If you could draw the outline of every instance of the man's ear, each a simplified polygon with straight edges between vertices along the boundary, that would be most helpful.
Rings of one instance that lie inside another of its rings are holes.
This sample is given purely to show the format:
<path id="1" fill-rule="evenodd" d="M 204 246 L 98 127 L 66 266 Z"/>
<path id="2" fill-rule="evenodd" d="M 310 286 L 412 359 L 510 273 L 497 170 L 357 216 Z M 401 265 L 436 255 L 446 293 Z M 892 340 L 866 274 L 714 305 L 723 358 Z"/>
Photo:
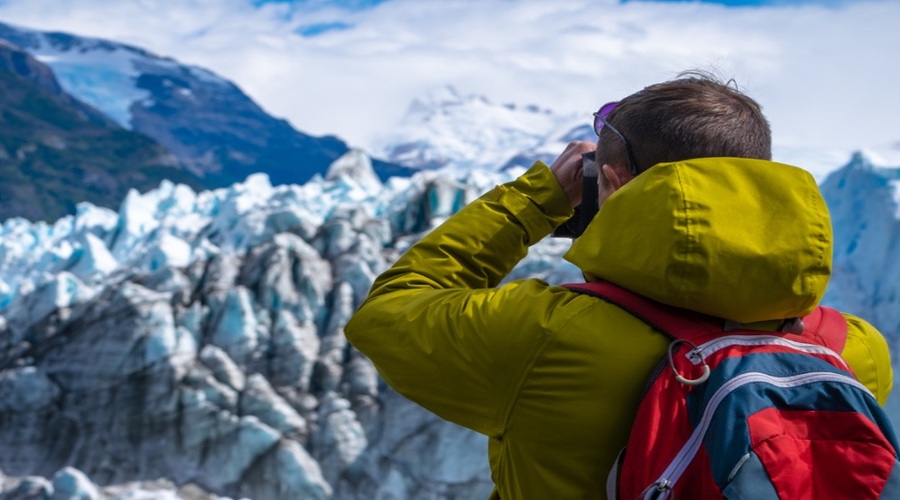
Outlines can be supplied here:
<path id="1" fill-rule="evenodd" d="M 617 169 L 612 166 L 608 164 L 603 164 L 601 167 L 602 174 L 605 176 L 611 188 L 616 191 L 623 186 L 626 181 L 626 179 L 619 173 Z"/>

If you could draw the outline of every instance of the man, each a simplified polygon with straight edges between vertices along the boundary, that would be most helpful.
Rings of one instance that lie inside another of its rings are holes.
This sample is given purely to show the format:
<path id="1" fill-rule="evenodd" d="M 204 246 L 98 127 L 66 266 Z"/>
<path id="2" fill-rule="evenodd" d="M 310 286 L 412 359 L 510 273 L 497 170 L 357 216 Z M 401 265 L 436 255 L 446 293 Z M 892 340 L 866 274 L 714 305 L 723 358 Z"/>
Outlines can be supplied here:
<path id="1" fill-rule="evenodd" d="M 718 317 L 755 330 L 778 330 L 786 320 L 806 315 L 819 303 L 829 279 L 832 243 L 829 215 L 812 177 L 801 169 L 770 162 L 770 129 L 757 103 L 737 90 L 704 75 L 692 74 L 646 88 L 597 112 L 598 144 L 572 142 L 550 168 L 539 162 L 514 182 L 498 187 L 476 200 L 416 244 L 375 282 L 370 295 L 344 330 L 351 343 L 371 358 L 386 381 L 400 393 L 446 419 L 489 436 L 489 457 L 496 498 L 603 498 L 607 475 L 626 440 L 646 381 L 667 351 L 669 341 L 637 318 L 609 303 L 534 279 L 497 285 L 533 245 L 570 217 L 582 198 L 581 154 L 597 149 L 600 211 L 564 257 L 581 268 L 587 280 L 604 279 L 656 301 Z M 883 406 L 892 383 L 889 353 L 883 337 L 863 320 L 847 315 L 849 334 L 842 355 Z"/>

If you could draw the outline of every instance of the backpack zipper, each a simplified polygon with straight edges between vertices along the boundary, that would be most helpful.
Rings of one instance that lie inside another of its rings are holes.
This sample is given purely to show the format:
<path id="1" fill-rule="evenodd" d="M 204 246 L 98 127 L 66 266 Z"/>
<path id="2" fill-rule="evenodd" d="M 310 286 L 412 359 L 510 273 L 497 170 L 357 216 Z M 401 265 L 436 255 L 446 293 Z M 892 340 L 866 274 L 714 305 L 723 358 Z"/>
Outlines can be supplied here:
<path id="1" fill-rule="evenodd" d="M 724 399 L 735 390 L 745 385 L 753 383 L 766 383 L 777 387 L 790 388 L 813 383 L 826 382 L 833 382 L 846 384 L 858 389 L 871 396 L 871 392 L 861 383 L 849 376 L 830 372 L 813 372 L 787 377 L 775 377 L 761 372 L 748 372 L 726 382 L 714 393 L 706 407 L 699 423 L 688 440 L 659 478 L 650 486 L 666 489 L 672 489 L 695 456 L 710 425 L 715 411 Z M 643 497 L 648 500 L 652 498 L 652 491 Z"/>
<path id="2" fill-rule="evenodd" d="M 687 359 L 694 365 L 702 363 L 704 358 L 708 357 L 722 349 L 735 345 L 748 346 L 755 346 L 776 345 L 793 349 L 808 354 L 816 354 L 828 356 L 839 362 L 840 367 L 849 372 L 849 368 L 845 361 L 838 354 L 824 346 L 795 341 L 772 335 L 731 335 L 717 338 L 702 344 L 686 354 Z"/>

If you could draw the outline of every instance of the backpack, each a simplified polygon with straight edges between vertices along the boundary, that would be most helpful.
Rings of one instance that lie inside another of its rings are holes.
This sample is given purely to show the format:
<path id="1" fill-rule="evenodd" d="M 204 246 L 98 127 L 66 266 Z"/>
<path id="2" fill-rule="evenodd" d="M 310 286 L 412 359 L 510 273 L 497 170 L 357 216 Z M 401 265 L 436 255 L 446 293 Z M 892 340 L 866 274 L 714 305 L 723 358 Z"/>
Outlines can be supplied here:
<path id="1" fill-rule="evenodd" d="M 736 323 L 661 304 L 607 282 L 564 285 L 574 291 L 594 296 L 620 307 L 672 340 L 668 353 L 649 380 L 626 445 L 609 476 L 606 493 L 610 499 L 825 499 L 900 498 L 900 465 L 896 438 L 887 416 L 869 390 L 857 381 L 840 355 L 847 337 L 847 322 L 838 311 L 820 306 L 804 318 L 787 321 L 780 332 L 746 330 Z"/>

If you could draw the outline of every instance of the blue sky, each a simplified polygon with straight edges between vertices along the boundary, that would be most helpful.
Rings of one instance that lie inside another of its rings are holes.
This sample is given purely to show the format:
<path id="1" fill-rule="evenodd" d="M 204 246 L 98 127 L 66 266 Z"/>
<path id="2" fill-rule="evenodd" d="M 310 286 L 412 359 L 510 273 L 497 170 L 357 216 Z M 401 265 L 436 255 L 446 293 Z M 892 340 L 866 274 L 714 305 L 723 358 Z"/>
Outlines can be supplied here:
<path id="1" fill-rule="evenodd" d="M 773 128 L 776 159 L 804 166 L 818 175 L 845 163 L 854 150 L 863 149 L 890 165 L 900 165 L 900 103 L 894 87 L 900 76 L 900 68 L 894 63 L 900 43 L 900 0 L 716 0 L 698 1 L 626 0 L 169 0 L 162 2 L 135 0 L 0 0 L 0 21 L 43 30 L 55 30 L 125 42 L 183 62 L 199 65 L 233 81 L 270 113 L 286 119 L 299 129 L 317 135 L 334 134 L 365 150 L 400 121 L 412 101 L 450 84 L 464 94 L 478 94 L 495 103 L 536 104 L 560 114 L 589 115 L 599 103 L 615 99 L 689 69 L 711 70 L 735 81 L 762 104 Z"/>
<path id="2" fill-rule="evenodd" d="M 618 0 L 619 4 L 638 3 L 653 3 L 688 4 L 693 3 L 714 4 L 729 7 L 781 7 L 814 6 L 836 8 L 847 4 L 855 0 Z M 311 9 L 331 6 L 354 11 L 361 11 L 375 7 L 391 0 L 250 0 L 257 7 L 267 4 L 275 4 L 290 5 L 295 8 L 304 8 Z M 350 24 L 340 21 L 333 21 L 324 23 L 306 25 L 299 28 L 295 31 L 302 36 L 311 37 L 320 35 L 330 31 L 352 29 Z M 517 1 L 521 2 L 526 0 L 507 0 L 513 2 Z"/>
<path id="3" fill-rule="evenodd" d="M 846 3 L 851 0 L 620 0 L 621 3 L 638 2 L 683 3 L 697 2 L 706 3 L 714 3 L 729 6 L 760 6 L 814 4 L 831 6 Z M 256 5 L 271 3 L 306 4 L 326 4 L 337 5 L 354 9 L 367 8 L 388 1 L 386 0 L 255 0 L 252 2 Z"/>
<path id="4" fill-rule="evenodd" d="M 291 4 L 311 7 L 326 5 L 338 6 L 350 9 L 357 10 L 369 8 L 385 2 L 386 0 L 252 0 L 252 3 L 257 6 L 268 4 Z"/>
<path id="5" fill-rule="evenodd" d="M 728 6 L 773 6 L 806 5 L 839 6 L 853 0 L 620 0 L 620 3 L 647 2 L 670 3 L 689 3 L 693 2 L 717 4 Z M 252 0 L 256 6 L 274 3 L 316 5 L 329 4 L 354 9 L 366 9 L 390 0 Z"/>
<path id="6" fill-rule="evenodd" d="M 694 2 L 716 4 L 735 7 L 758 6 L 787 6 L 814 5 L 834 7 L 849 3 L 851 0 L 621 0 L 621 3 L 646 2 L 673 3 L 689 3 Z"/>

